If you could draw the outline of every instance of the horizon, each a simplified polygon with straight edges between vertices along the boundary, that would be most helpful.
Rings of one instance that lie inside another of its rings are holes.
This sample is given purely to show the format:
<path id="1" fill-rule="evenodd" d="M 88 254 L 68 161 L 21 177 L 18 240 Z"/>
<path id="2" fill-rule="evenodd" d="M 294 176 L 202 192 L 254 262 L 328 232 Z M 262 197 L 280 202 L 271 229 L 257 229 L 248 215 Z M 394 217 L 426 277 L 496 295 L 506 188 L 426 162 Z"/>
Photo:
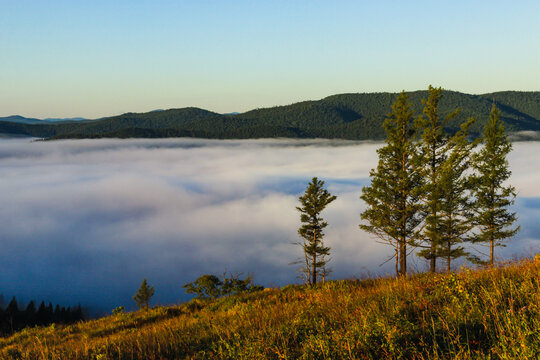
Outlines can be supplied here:
<path id="1" fill-rule="evenodd" d="M 355 94 L 361 95 L 368 94 L 378 94 L 383 93 L 398 94 L 402 91 L 397 92 L 385 91 L 380 91 L 376 92 L 355 92 L 332 94 L 316 99 L 306 99 L 291 103 L 283 104 L 278 104 L 262 107 L 257 107 L 240 111 L 233 111 L 221 113 L 215 110 L 206 108 L 202 108 L 195 106 L 190 106 L 166 108 L 154 108 L 149 110 L 145 110 L 137 112 L 133 111 L 129 111 L 122 113 L 103 115 L 95 118 L 91 118 L 80 115 L 69 117 L 50 116 L 41 118 L 28 116 L 21 114 L 0 115 L 0 119 L 10 117 L 21 117 L 26 119 L 49 120 L 98 120 L 118 116 L 129 113 L 147 113 L 159 111 L 165 111 L 182 109 L 187 108 L 196 108 L 213 112 L 223 115 L 236 114 L 240 114 L 254 110 L 260 109 L 293 105 L 295 103 L 311 101 L 319 101 L 332 96 Z M 443 87 L 444 91 L 456 92 L 469 95 L 481 96 L 498 93 L 509 92 L 540 92 L 540 90 L 500 90 L 484 93 L 469 93 L 452 89 L 447 89 Z M 427 92 L 427 89 L 418 89 L 416 90 L 402 90 L 407 93 L 411 93 L 425 91 Z"/>
<path id="2" fill-rule="evenodd" d="M 529 40 L 540 37 L 540 3 L 533 0 L 510 4 L 500 1 L 433 3 L 426 0 L 402 3 L 388 1 L 372 2 L 320 1 L 237 2 L 213 1 L 136 1 L 99 1 L 84 3 L 57 0 L 46 2 L 0 2 L 0 31 L 2 35 L 0 66 L 0 108 L 4 114 L 18 114 L 32 118 L 98 118 L 114 114 L 193 106 L 221 113 L 238 112 L 320 98 L 333 94 L 362 92 L 398 92 L 404 89 L 427 89 L 428 84 L 471 94 L 491 93 L 500 89 L 540 90 L 540 49 Z"/>

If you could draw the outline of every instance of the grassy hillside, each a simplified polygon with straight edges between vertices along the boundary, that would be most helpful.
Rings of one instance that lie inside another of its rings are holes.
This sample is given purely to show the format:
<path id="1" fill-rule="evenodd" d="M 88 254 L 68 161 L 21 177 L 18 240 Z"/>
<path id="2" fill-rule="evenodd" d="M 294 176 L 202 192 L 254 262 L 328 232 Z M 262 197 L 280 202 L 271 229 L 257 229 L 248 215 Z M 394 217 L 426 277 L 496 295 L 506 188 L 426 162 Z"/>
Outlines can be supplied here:
<path id="1" fill-rule="evenodd" d="M 499 268 L 476 271 L 465 270 L 455 274 L 432 275 L 422 274 L 406 279 L 374 279 L 359 281 L 331 281 L 311 289 L 294 286 L 208 301 L 194 301 L 174 307 L 159 307 L 149 311 L 116 315 L 75 325 L 28 329 L 0 341 L 0 358 L 5 359 L 297 359 L 532 359 L 540 357 L 540 257 Z"/>
<path id="2" fill-rule="evenodd" d="M 241 114 L 222 115 L 198 108 L 175 109 L 136 114 L 130 113 L 94 121 L 39 125 L 10 123 L 0 121 L 0 133 L 22 134 L 40 137 L 65 138 L 134 137 L 166 137 L 189 136 L 208 138 L 255 138 L 274 137 L 368 139 L 382 139 L 384 135 L 382 123 L 397 95 L 393 93 L 370 93 L 368 94 L 344 94 L 331 96 L 317 101 L 307 101 L 284 106 L 252 110 Z M 458 116 L 449 126 L 450 131 L 458 129 L 458 124 L 470 117 L 477 117 L 478 122 L 471 130 L 479 135 L 488 118 L 492 104 L 496 103 L 501 110 L 501 117 L 505 124 L 508 132 L 527 130 L 540 131 L 540 92 L 500 92 L 482 95 L 472 95 L 446 90 L 439 107 L 441 114 L 445 115 L 459 107 L 461 110 Z M 427 91 L 416 91 L 408 93 L 417 115 L 422 111 L 421 99 L 427 97 Z"/>

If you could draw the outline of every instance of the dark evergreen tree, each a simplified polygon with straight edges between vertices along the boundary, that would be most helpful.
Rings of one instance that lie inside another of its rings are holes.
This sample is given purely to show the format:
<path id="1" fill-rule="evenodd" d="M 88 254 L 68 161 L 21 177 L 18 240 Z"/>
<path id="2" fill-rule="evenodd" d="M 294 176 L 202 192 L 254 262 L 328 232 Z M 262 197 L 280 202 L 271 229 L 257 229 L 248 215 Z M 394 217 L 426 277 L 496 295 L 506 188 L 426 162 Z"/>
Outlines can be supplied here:
<path id="1" fill-rule="evenodd" d="M 36 308 L 34 300 L 30 301 L 26 308 L 26 311 L 27 315 L 32 317 L 35 316 L 36 312 Z"/>
<path id="2" fill-rule="evenodd" d="M 436 230 L 440 242 L 437 251 L 437 256 L 447 261 L 447 271 L 451 271 L 451 263 L 453 259 L 468 255 L 464 247 L 460 245 L 469 239 L 470 232 L 473 226 L 473 203 L 471 193 L 472 182 L 469 171 L 471 154 L 478 141 L 468 141 L 469 129 L 476 119 L 472 118 L 462 125 L 461 130 L 450 139 L 446 151 L 447 155 L 441 166 L 438 186 L 440 190 L 439 218 Z"/>
<path id="3" fill-rule="evenodd" d="M 43 300 L 36 311 L 35 301 L 30 301 L 24 311 L 22 306 L 17 301 L 14 296 L 9 305 L 7 306 L 5 311 L 0 308 L 0 335 L 9 335 L 26 327 L 30 327 L 38 325 L 47 325 L 55 322 L 60 323 L 69 324 L 83 319 L 82 311 L 80 307 L 76 310 L 67 309 L 58 305 L 55 312 L 51 310 L 53 307 L 52 303 L 47 306 Z"/>
<path id="4" fill-rule="evenodd" d="M 143 279 L 143 280 L 137 292 L 133 297 L 134 300 L 139 307 L 141 309 L 148 310 L 150 300 L 154 294 L 155 290 L 153 286 L 149 287 L 146 279 Z"/>
<path id="5" fill-rule="evenodd" d="M 9 332 L 7 320 L 7 317 L 3 308 L 1 306 L 0 309 L 0 336 Z"/>
<path id="6" fill-rule="evenodd" d="M 5 313 L 10 330 L 12 332 L 18 329 L 19 325 L 20 315 L 18 303 L 15 296 L 14 296 L 8 305 L 5 310 Z"/>
<path id="7" fill-rule="evenodd" d="M 15 296 L 13 296 L 12 299 L 6 308 L 6 312 L 12 314 L 17 314 L 19 310 L 19 306 Z"/>
<path id="8" fill-rule="evenodd" d="M 53 316 L 54 322 L 57 323 L 61 322 L 62 318 L 61 313 L 61 308 L 59 304 L 57 304 L 54 311 Z"/>
<path id="9" fill-rule="evenodd" d="M 69 305 L 67 309 L 64 308 L 65 312 L 64 313 L 64 318 L 66 323 L 69 323 L 74 321 L 73 317 L 74 311 L 74 309 L 73 311 Z"/>
<path id="10" fill-rule="evenodd" d="M 329 254 L 330 248 L 325 246 L 323 240 L 324 234 L 323 230 L 329 225 L 320 215 L 327 205 L 336 199 L 336 196 L 331 195 L 324 187 L 324 182 L 315 176 L 308 185 L 304 194 L 298 198 L 301 205 L 296 209 L 301 212 L 300 219 L 303 224 L 298 231 L 299 235 L 304 239 L 301 244 L 304 254 L 303 266 L 300 270 L 305 282 L 314 285 L 317 283 L 318 276 L 324 276 L 328 273 L 327 264 L 328 260 L 326 258 Z"/>
<path id="11" fill-rule="evenodd" d="M 424 105 L 423 114 L 416 121 L 416 125 L 421 134 L 420 153 L 417 166 L 422 176 L 425 181 L 420 192 L 424 206 L 423 210 L 426 214 L 422 235 L 425 248 L 418 253 L 418 255 L 427 259 L 430 261 L 430 272 L 436 272 L 436 260 L 439 253 L 438 248 L 441 244 L 441 239 L 439 230 L 441 218 L 441 198 L 443 195 L 440 186 L 441 168 L 447 157 L 448 143 L 449 139 L 444 128 L 457 114 L 457 110 L 451 113 L 442 120 L 438 110 L 440 100 L 442 96 L 442 88 L 434 88 L 430 85 L 428 90 L 429 92 L 429 98 L 421 100 Z"/>
<path id="12" fill-rule="evenodd" d="M 383 124 L 386 134 L 385 146 L 378 148 L 379 160 L 377 168 L 370 171 L 371 182 L 370 186 L 363 187 L 361 198 L 368 205 L 360 217 L 368 224 L 360 224 L 360 228 L 377 236 L 382 243 L 392 246 L 394 250 L 396 272 L 398 276 L 407 276 L 407 245 L 415 245 L 419 235 L 419 226 L 422 221 L 421 206 L 419 200 L 418 190 L 422 183 L 422 179 L 414 165 L 417 157 L 418 149 L 412 111 L 406 95 L 403 91 L 392 106 L 392 111 L 385 120 Z"/>
<path id="13" fill-rule="evenodd" d="M 33 326 L 37 324 L 36 309 L 35 303 L 32 299 L 32 301 L 30 301 L 26 308 L 24 315 L 24 318 L 25 326 Z"/>
<path id="14" fill-rule="evenodd" d="M 508 167 L 507 156 L 513 148 L 505 135 L 503 124 L 500 120 L 500 112 L 497 107 L 493 105 L 489 121 L 484 130 L 483 137 L 483 147 L 474 157 L 473 166 L 476 171 L 474 196 L 476 200 L 475 206 L 477 231 L 474 242 L 488 245 L 490 249 L 489 260 L 490 265 L 494 265 L 494 250 L 496 246 L 504 246 L 503 241 L 513 236 L 519 230 L 519 226 L 513 227 L 517 217 L 515 213 L 509 210 L 509 206 L 513 204 L 516 195 L 515 188 L 509 185 L 505 186 L 505 181 L 509 179 L 511 173 Z"/>
<path id="15" fill-rule="evenodd" d="M 79 304 L 75 310 L 74 309 L 73 320 L 75 322 L 84 320 L 84 316 L 82 308 L 80 304 Z"/>
<path id="16" fill-rule="evenodd" d="M 44 301 L 42 301 L 39 307 L 36 315 L 37 319 L 37 323 L 40 325 L 43 325 L 47 323 L 48 321 L 48 313 L 47 308 Z"/>

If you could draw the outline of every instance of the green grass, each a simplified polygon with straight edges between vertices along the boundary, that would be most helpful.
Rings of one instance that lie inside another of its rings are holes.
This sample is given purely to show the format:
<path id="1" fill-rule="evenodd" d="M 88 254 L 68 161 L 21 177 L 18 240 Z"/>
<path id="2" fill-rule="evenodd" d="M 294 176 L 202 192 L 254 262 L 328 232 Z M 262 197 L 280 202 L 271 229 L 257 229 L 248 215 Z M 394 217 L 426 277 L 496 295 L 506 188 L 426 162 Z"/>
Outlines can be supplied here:
<path id="1" fill-rule="evenodd" d="M 275 359 L 534 359 L 540 357 L 540 257 L 495 268 L 475 271 L 463 270 L 455 274 L 421 274 L 405 279 L 371 279 L 360 281 L 331 281 L 311 289 L 300 286 L 291 286 L 210 301 L 194 301 L 174 307 L 159 307 L 146 312 L 127 313 L 73 325 L 26 329 L 7 338 L 0 339 L 0 359 Z"/>

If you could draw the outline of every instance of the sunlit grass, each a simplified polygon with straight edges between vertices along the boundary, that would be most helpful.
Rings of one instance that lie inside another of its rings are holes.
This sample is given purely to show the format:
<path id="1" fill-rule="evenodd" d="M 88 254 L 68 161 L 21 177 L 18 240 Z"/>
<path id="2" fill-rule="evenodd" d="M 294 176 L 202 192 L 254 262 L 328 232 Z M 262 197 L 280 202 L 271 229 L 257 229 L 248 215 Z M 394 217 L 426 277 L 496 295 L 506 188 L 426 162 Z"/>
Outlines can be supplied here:
<path id="1" fill-rule="evenodd" d="M 273 289 L 210 301 L 194 301 L 174 307 L 159 307 L 146 312 L 127 313 L 69 326 L 51 326 L 43 328 L 26 329 L 8 338 L 0 339 L 0 358 L 6 359 L 303 359 L 534 359 L 540 357 L 540 258 L 479 271 L 463 270 L 455 274 L 421 274 L 405 279 L 370 279 L 362 281 L 331 281 L 311 289 L 299 286 L 289 286 L 281 290 Z"/>

